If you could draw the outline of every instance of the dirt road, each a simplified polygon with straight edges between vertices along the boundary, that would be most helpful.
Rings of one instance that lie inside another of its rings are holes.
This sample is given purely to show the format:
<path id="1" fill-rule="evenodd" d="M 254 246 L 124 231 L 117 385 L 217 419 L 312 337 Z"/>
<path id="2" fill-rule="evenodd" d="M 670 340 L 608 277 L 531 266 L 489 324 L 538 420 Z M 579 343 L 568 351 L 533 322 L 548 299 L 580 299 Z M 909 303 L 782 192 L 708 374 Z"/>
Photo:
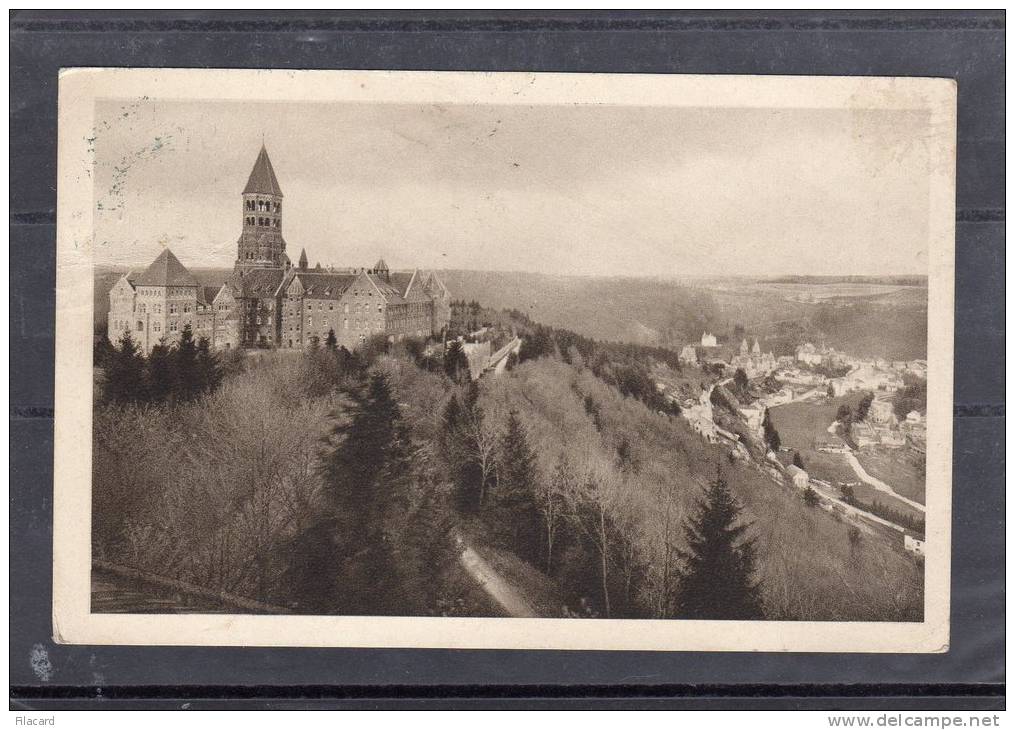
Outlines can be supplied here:
<path id="1" fill-rule="evenodd" d="M 517 618 L 533 618 L 539 616 L 526 599 L 512 586 L 499 575 L 492 566 L 470 547 L 465 542 L 460 536 L 456 536 L 456 542 L 462 551 L 460 555 L 460 562 L 463 567 L 477 582 L 493 601 L 497 603 L 509 616 Z"/>

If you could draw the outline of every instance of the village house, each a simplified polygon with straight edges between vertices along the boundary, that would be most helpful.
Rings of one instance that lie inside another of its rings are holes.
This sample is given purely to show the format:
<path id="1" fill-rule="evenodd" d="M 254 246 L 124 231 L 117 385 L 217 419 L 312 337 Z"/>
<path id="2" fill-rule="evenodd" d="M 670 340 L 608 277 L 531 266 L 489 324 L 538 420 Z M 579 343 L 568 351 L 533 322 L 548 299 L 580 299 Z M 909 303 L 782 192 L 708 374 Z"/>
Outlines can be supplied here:
<path id="1" fill-rule="evenodd" d="M 867 417 L 874 423 L 880 425 L 895 425 L 897 421 L 894 411 L 894 406 L 892 402 L 879 398 L 871 402 Z"/>
<path id="2" fill-rule="evenodd" d="M 717 337 L 713 334 L 707 332 L 703 332 L 700 341 L 700 346 L 702 347 L 713 348 L 718 346 Z"/>
<path id="3" fill-rule="evenodd" d="M 760 435 L 763 431 L 763 422 L 766 411 L 765 407 L 757 403 L 739 408 L 739 413 L 750 430 Z"/>
<path id="4" fill-rule="evenodd" d="M 923 556 L 925 553 L 925 540 L 907 533 L 904 536 L 904 546 L 907 551 L 917 555 Z"/>
<path id="5" fill-rule="evenodd" d="M 810 365 L 821 365 L 824 359 L 824 357 L 812 343 L 806 343 L 796 348 L 796 361 Z"/>
<path id="6" fill-rule="evenodd" d="M 808 488 L 809 484 L 809 477 L 806 471 L 795 465 L 791 465 L 787 467 L 786 472 L 793 486 L 799 489 L 804 490 Z"/>

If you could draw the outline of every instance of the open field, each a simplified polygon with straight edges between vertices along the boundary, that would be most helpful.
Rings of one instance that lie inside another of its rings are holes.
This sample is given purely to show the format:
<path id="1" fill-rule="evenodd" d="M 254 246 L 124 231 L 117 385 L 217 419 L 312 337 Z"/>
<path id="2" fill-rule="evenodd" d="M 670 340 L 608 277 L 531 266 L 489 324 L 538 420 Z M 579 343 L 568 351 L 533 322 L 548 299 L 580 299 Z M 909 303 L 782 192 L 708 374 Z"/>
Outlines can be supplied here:
<path id="1" fill-rule="evenodd" d="M 870 475 L 887 483 L 899 494 L 922 504 L 926 504 L 925 489 L 926 484 L 925 457 L 907 448 L 889 450 L 876 448 L 860 451 L 855 454 L 863 467 Z"/>
<path id="2" fill-rule="evenodd" d="M 876 501 L 917 518 L 923 518 L 923 513 L 899 500 L 862 482 L 842 455 L 817 451 L 816 445 L 820 442 L 842 443 L 840 436 L 826 432 L 828 427 L 834 420 L 840 404 L 847 403 L 852 409 L 862 398 L 864 393 L 854 393 L 838 398 L 785 404 L 770 409 L 771 418 L 779 434 L 784 447 L 800 452 L 806 470 L 811 477 L 837 485 L 841 483 L 850 484 L 858 501 L 869 504 Z M 872 458 L 873 470 L 869 468 L 864 456 L 857 456 L 871 475 L 886 482 L 902 496 L 922 502 L 924 498 L 924 480 L 913 465 L 892 461 L 904 458 L 901 452 L 890 456 L 886 452 Z M 791 455 L 783 454 L 783 459 L 787 464 Z"/>
<path id="3" fill-rule="evenodd" d="M 760 282 L 751 282 L 742 284 L 722 286 L 722 290 L 729 291 L 754 292 L 761 294 L 772 294 L 791 302 L 814 303 L 839 299 L 868 298 L 879 298 L 905 291 L 904 298 L 913 301 L 926 301 L 927 293 L 926 287 L 871 283 L 837 282 L 820 284 L 806 283 Z"/>
<path id="4" fill-rule="evenodd" d="M 828 428 L 836 419 L 836 413 L 841 404 L 846 404 L 853 409 L 863 397 L 864 393 L 858 392 L 836 398 L 824 398 L 802 402 L 793 402 L 771 408 L 769 412 L 780 435 L 783 446 L 803 452 L 808 451 L 816 451 L 816 444 L 825 441 L 841 444 L 842 440 L 838 435 L 826 432 Z"/>

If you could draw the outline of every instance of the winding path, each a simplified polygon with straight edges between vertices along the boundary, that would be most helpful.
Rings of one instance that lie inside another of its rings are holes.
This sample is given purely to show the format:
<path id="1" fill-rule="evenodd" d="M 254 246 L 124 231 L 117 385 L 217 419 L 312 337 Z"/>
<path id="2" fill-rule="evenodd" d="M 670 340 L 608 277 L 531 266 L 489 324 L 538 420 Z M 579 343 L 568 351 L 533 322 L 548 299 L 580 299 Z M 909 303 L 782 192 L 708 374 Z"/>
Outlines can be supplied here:
<path id="1" fill-rule="evenodd" d="M 877 490 L 883 492 L 921 512 L 925 512 L 925 506 L 915 501 L 901 495 L 891 488 L 891 486 L 867 473 L 856 457 L 850 450 L 843 454 L 860 480 Z"/>
<path id="2" fill-rule="evenodd" d="M 460 557 L 460 562 L 463 567 L 495 603 L 499 605 L 510 617 L 519 618 L 531 618 L 538 617 L 537 613 L 525 598 L 513 587 L 499 575 L 493 567 L 469 546 L 465 543 L 461 536 L 456 536 L 456 543 L 462 550 Z"/>
<path id="3" fill-rule="evenodd" d="M 888 484 L 870 475 L 863 467 L 848 444 L 844 442 L 844 449 L 842 453 L 858 478 L 876 490 L 890 495 L 899 501 L 925 514 L 925 505 L 903 496 L 897 492 Z M 837 434 L 838 421 L 834 421 L 827 429 L 828 433 Z"/>

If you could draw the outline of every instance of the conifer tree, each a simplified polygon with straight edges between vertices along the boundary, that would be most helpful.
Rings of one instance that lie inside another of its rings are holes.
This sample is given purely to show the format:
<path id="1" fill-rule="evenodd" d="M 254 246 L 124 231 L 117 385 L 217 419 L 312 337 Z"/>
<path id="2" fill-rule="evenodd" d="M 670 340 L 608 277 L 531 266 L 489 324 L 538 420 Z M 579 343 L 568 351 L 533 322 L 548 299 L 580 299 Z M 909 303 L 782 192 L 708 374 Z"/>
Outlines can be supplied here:
<path id="1" fill-rule="evenodd" d="M 146 372 L 147 395 L 149 400 L 154 403 L 162 403 L 169 399 L 174 387 L 173 358 L 171 348 L 167 346 L 164 340 L 160 340 L 152 349 L 148 358 Z"/>
<path id="2" fill-rule="evenodd" d="M 763 425 L 764 439 L 769 449 L 774 452 L 778 452 L 781 445 L 781 439 L 778 432 L 773 424 L 770 416 L 770 412 L 766 409 L 762 427 Z"/>
<path id="3" fill-rule="evenodd" d="M 535 489 L 537 476 L 535 454 L 530 446 L 523 426 L 515 411 L 510 411 L 507 426 L 499 447 L 499 464 L 494 511 L 495 523 L 503 538 L 510 542 L 515 551 L 531 560 L 538 560 L 540 536 L 538 530 L 540 518 L 535 496 Z"/>
<path id="4" fill-rule="evenodd" d="M 741 368 L 737 368 L 734 374 L 734 378 L 733 383 L 738 396 L 745 397 L 747 396 L 749 384 L 748 378 L 745 371 Z"/>
<path id="5" fill-rule="evenodd" d="M 189 324 L 184 326 L 177 344 L 173 351 L 174 397 L 177 401 L 190 401 L 201 393 L 201 384 L 199 380 L 199 370 L 197 360 L 197 348 L 193 338 L 192 330 Z"/>
<path id="6" fill-rule="evenodd" d="M 102 368 L 108 367 L 109 362 L 115 352 L 115 348 L 105 335 L 105 332 L 99 332 L 93 346 L 93 365 Z"/>
<path id="7" fill-rule="evenodd" d="M 109 361 L 106 371 L 104 397 L 107 402 L 124 404 L 142 401 L 145 397 L 144 360 L 129 331 L 124 332 Z"/>
<path id="8" fill-rule="evenodd" d="M 704 492 L 697 505 L 696 513 L 684 522 L 687 549 L 678 551 L 684 564 L 680 572 L 675 603 L 677 617 L 688 619 L 740 620 L 761 618 L 763 614 L 759 586 L 753 577 L 755 556 L 753 540 L 744 536 L 749 526 L 738 521 L 740 509 L 721 472 Z"/>
<path id="9" fill-rule="evenodd" d="M 207 337 L 200 337 L 197 343 L 196 363 L 200 387 L 203 392 L 211 392 L 217 389 L 221 382 L 223 374 L 216 355 L 211 350 L 210 343 Z"/>
<path id="10" fill-rule="evenodd" d="M 338 442 L 323 466 L 330 509 L 329 527 L 332 531 L 332 543 L 321 548 L 329 554 L 305 556 L 317 569 L 325 572 L 316 578 L 324 586 L 313 602 L 330 610 L 348 614 L 388 614 L 400 611 L 398 576 L 392 550 L 399 537 L 390 527 L 395 515 L 406 508 L 412 472 L 409 454 L 409 436 L 385 375 L 374 374 L 366 388 L 349 392 L 353 402 L 348 412 L 350 417 L 332 431 L 332 443 Z"/>
<path id="11" fill-rule="evenodd" d="M 325 342 L 326 348 L 330 351 L 335 351 L 337 348 L 337 338 L 334 329 L 330 328 L 328 331 L 327 337 Z"/>
<path id="12" fill-rule="evenodd" d="M 468 359 L 462 347 L 461 341 L 455 340 L 448 345 L 444 355 L 444 370 L 446 375 L 452 380 L 458 382 L 462 380 L 467 380 L 470 376 Z"/>
<path id="13" fill-rule="evenodd" d="M 873 393 L 867 393 L 857 405 L 856 414 L 856 421 L 862 421 L 867 418 L 871 404 L 873 403 L 874 397 Z"/>
<path id="14" fill-rule="evenodd" d="M 799 451 L 795 451 L 792 462 L 795 466 L 801 469 L 805 469 L 803 460 Z"/>

